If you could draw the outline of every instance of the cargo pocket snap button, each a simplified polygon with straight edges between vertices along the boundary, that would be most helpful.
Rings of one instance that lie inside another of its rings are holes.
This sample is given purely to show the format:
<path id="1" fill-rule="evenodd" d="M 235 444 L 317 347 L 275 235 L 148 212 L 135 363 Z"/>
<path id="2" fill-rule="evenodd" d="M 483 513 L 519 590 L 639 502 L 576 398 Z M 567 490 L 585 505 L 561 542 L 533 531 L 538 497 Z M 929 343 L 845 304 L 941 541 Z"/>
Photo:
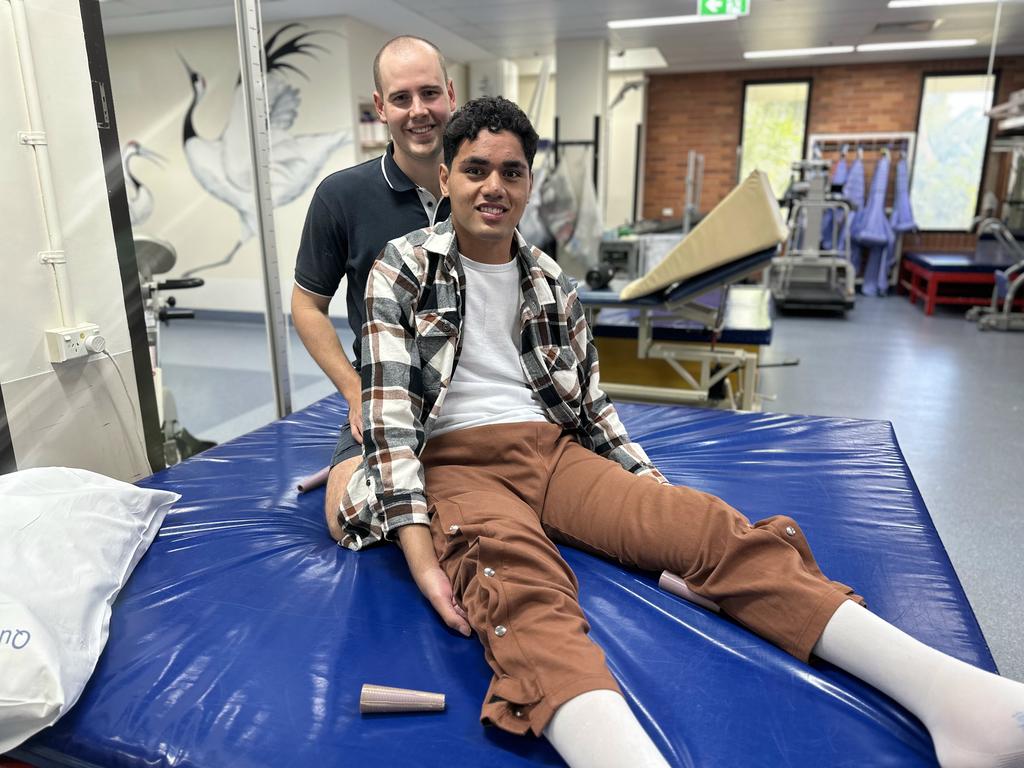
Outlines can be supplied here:
<path id="1" fill-rule="evenodd" d="M 497 625 L 494 630 L 495 634 L 499 637 L 503 637 L 507 632 L 507 628 L 503 625 Z"/>
<path id="2" fill-rule="evenodd" d="M 453 534 L 457 533 L 460 529 L 459 525 L 453 524 L 448 529 L 449 533 Z"/>
<path id="3" fill-rule="evenodd" d="M 785 532 L 791 537 L 796 535 L 796 529 L 792 526 L 788 526 L 785 528 Z"/>
<path id="4" fill-rule="evenodd" d="M 495 571 L 493 568 L 487 567 L 483 570 L 484 575 L 488 577 L 492 577 L 495 575 Z"/>

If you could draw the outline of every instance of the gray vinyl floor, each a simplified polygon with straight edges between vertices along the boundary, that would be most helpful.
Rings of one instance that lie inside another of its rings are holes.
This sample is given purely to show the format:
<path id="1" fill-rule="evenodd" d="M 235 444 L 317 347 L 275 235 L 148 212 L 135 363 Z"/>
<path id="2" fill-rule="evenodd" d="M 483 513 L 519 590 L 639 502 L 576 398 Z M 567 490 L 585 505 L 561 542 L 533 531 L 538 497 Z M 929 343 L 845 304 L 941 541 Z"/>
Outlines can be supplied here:
<path id="1" fill-rule="evenodd" d="M 930 318 L 903 297 L 858 297 L 856 308 L 844 318 L 779 316 L 768 355 L 771 359 L 800 358 L 799 367 L 765 369 L 760 390 L 776 398 L 764 404 L 764 410 L 792 413 L 842 416 L 891 421 L 904 454 L 984 632 L 1002 674 L 1024 682 L 1024 565 L 1024 519 L 1020 479 L 1024 466 L 1024 333 L 982 332 L 958 310 L 940 306 Z"/>
<path id="2" fill-rule="evenodd" d="M 765 356 L 772 360 L 799 359 L 799 366 L 764 370 L 760 388 L 768 397 L 763 410 L 792 413 L 843 416 L 890 421 L 1003 675 L 1024 681 L 1024 606 L 1023 521 L 1020 478 L 1024 471 L 1024 333 L 980 332 L 958 312 L 940 307 L 931 318 L 901 297 L 860 298 L 848 318 L 785 316 L 776 318 L 773 342 Z M 165 382 L 174 394 L 181 423 L 196 436 L 222 442 L 275 419 L 265 328 L 254 322 L 178 321 L 163 331 L 161 346 Z M 331 387 L 292 332 L 289 352 L 294 408 L 302 407 L 332 392 Z M 352 339 L 346 328 L 340 335 L 347 349 Z"/>

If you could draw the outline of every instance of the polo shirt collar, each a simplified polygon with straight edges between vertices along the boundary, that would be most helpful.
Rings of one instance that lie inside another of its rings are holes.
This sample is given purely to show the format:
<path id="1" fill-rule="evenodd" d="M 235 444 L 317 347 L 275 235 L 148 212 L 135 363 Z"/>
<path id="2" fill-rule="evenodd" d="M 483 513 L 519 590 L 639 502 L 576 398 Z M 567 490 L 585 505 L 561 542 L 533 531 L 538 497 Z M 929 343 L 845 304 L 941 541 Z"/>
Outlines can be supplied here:
<path id="1" fill-rule="evenodd" d="M 399 166 L 393 157 L 394 151 L 394 146 L 393 142 L 389 142 L 385 151 L 381 158 L 381 169 L 386 182 L 394 191 L 404 192 L 417 189 L 417 185 L 409 179 Z"/>

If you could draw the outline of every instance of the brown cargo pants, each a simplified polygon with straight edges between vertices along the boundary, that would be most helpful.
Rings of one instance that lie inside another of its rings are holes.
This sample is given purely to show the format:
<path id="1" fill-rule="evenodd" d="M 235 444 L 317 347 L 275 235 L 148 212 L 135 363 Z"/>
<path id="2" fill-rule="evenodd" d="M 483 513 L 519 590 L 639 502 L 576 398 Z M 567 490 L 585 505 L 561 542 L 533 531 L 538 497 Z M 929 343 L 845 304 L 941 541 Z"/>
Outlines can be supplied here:
<path id="1" fill-rule="evenodd" d="M 863 601 L 850 588 L 823 576 L 796 521 L 779 515 L 753 524 L 719 498 L 688 488 L 663 485 L 651 478 L 633 475 L 617 464 L 583 447 L 559 427 L 542 421 L 468 428 L 430 439 L 422 456 L 435 551 L 495 673 L 482 708 L 481 721 L 512 732 L 540 734 L 557 708 L 576 695 L 595 689 L 620 690 L 605 663 L 603 651 L 588 638 L 589 626 L 579 605 L 577 580 L 558 552 L 554 542 L 570 545 L 648 571 L 669 570 L 681 576 L 695 593 L 718 604 L 727 615 L 798 658 L 806 660 L 828 621 L 844 599 Z"/>

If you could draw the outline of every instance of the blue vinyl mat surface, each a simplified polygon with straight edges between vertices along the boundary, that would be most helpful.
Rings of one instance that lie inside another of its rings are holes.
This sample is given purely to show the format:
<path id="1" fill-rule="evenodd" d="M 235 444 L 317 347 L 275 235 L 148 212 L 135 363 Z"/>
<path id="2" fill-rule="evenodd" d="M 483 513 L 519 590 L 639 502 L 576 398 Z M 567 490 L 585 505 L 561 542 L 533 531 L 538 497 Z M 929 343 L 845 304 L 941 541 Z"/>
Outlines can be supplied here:
<path id="1" fill-rule="evenodd" d="M 183 768 L 350 766 L 517 766 L 562 764 L 545 741 L 482 728 L 477 717 L 490 676 L 479 643 L 447 631 L 415 588 L 400 552 L 390 545 L 355 554 L 332 543 L 323 522 L 323 488 L 299 497 L 295 481 L 328 463 L 345 406 L 336 395 L 153 476 L 141 484 L 183 494 L 114 607 L 108 644 L 80 701 L 63 719 L 12 754 L 35 764 L 69 766 L 177 766 Z M 580 581 L 582 605 L 632 708 L 673 766 L 836 768 L 935 766 L 931 742 L 921 724 L 883 695 L 826 664 L 803 665 L 739 626 L 658 589 L 655 574 L 631 571 L 571 549 L 561 548 Z M 720 495 L 752 519 L 783 513 L 799 520 L 826 575 L 856 588 L 875 612 L 927 643 L 992 671 L 994 662 L 887 422 L 628 405 L 619 406 L 624 423 L 670 480 Z M 367 682 L 446 693 L 448 709 L 439 714 L 361 716 L 357 708 L 360 686 Z"/>

